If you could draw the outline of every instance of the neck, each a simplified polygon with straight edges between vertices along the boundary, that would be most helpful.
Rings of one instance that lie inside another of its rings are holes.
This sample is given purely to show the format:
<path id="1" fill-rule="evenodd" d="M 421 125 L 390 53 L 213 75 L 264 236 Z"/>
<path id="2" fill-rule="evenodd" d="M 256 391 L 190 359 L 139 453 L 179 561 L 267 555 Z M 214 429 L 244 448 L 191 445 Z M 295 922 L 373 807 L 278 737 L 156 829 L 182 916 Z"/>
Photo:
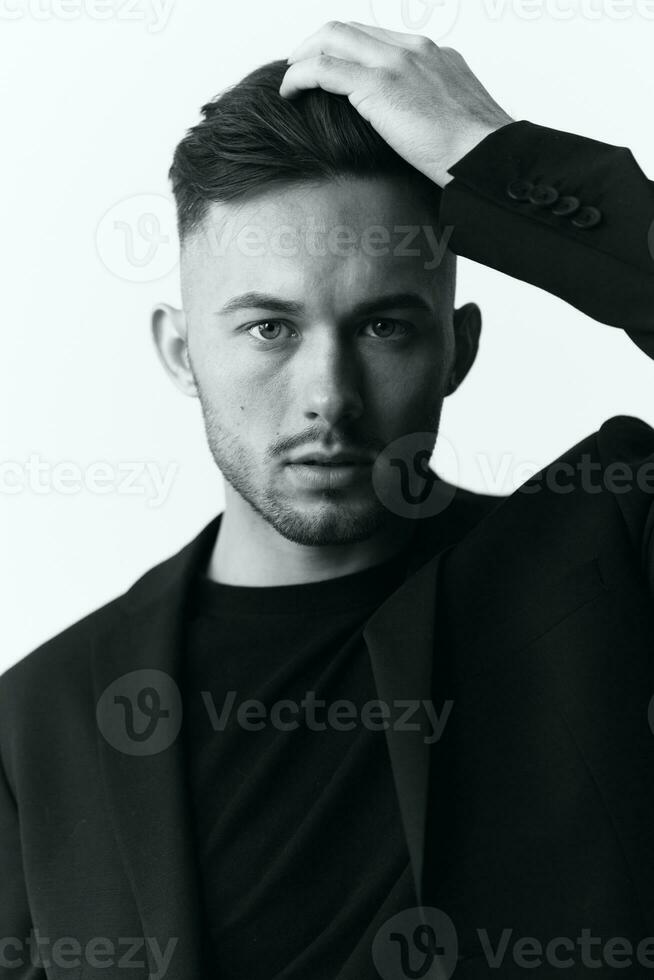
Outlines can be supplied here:
<path id="1" fill-rule="evenodd" d="M 223 584 L 254 587 L 301 584 L 329 579 L 353 573 L 381 563 L 399 553 L 408 543 L 415 529 L 415 521 L 399 521 L 383 528 L 366 540 L 349 544 L 316 546 L 298 544 L 283 537 L 240 497 L 228 493 L 225 511 L 222 516 L 218 536 L 207 569 L 208 578 Z"/>

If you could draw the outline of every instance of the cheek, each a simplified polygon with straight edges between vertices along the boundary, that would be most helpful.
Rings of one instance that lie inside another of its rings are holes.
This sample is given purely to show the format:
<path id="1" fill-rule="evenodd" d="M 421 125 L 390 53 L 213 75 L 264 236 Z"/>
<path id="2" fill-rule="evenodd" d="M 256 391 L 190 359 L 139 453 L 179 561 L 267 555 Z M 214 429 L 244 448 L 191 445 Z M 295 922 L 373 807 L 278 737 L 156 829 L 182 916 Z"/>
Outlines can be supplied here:
<path id="1" fill-rule="evenodd" d="M 447 370 L 447 365 L 441 352 L 425 346 L 404 361 L 397 360 L 383 365 L 376 365 L 368 374 L 367 392 L 369 404 L 375 405 L 383 415 L 392 413 L 410 417 L 421 416 L 425 410 L 431 410 L 435 401 L 442 400 Z"/>
<path id="2" fill-rule="evenodd" d="M 281 433 L 283 416 L 288 409 L 290 394 L 282 376 L 256 370 L 256 364 L 239 362 L 238 358 L 227 356 L 210 364 L 205 361 L 201 370 L 196 372 L 205 410 L 210 412 L 213 423 L 216 428 L 235 437 L 241 444 L 261 448 L 267 445 Z"/>

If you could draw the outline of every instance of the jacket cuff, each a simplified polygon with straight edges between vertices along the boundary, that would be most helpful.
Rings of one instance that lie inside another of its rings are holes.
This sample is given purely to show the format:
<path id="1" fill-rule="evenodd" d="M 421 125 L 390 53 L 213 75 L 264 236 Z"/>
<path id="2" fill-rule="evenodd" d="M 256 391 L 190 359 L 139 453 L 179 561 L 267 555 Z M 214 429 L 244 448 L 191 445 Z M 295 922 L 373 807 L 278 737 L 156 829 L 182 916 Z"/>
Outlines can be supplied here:
<path id="1" fill-rule="evenodd" d="M 522 120 L 508 124 L 490 134 L 449 169 L 453 179 L 442 189 L 439 223 L 450 230 L 449 247 L 454 252 L 553 293 L 599 321 L 628 329 L 654 331 L 654 188 L 636 162 L 630 150 Z"/>

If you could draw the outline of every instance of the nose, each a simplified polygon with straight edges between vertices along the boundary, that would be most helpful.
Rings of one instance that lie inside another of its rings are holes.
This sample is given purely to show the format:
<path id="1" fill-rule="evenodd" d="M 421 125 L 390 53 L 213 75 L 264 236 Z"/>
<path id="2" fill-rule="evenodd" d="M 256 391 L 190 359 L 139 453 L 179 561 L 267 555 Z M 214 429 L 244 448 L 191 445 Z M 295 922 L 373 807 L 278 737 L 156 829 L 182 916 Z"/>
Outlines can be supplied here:
<path id="1" fill-rule="evenodd" d="M 308 353 L 302 367 L 303 414 L 305 418 L 314 421 L 320 420 L 331 427 L 349 423 L 360 417 L 363 411 L 360 370 L 357 362 L 355 352 L 350 346 L 335 340 Z"/>

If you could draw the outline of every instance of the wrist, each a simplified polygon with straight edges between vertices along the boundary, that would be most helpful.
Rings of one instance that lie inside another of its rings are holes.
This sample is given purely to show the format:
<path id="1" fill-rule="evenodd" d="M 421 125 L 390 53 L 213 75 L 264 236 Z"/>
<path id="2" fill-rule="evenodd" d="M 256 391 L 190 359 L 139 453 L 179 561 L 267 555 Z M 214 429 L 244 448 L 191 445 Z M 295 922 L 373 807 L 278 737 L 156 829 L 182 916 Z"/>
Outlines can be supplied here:
<path id="1" fill-rule="evenodd" d="M 516 121 L 505 113 L 501 112 L 492 121 L 480 122 L 472 122 L 457 134 L 456 142 L 449 148 L 445 159 L 440 162 L 439 171 L 435 179 L 438 186 L 443 187 L 453 179 L 449 171 L 457 162 L 469 153 L 487 137 L 502 127 Z"/>

